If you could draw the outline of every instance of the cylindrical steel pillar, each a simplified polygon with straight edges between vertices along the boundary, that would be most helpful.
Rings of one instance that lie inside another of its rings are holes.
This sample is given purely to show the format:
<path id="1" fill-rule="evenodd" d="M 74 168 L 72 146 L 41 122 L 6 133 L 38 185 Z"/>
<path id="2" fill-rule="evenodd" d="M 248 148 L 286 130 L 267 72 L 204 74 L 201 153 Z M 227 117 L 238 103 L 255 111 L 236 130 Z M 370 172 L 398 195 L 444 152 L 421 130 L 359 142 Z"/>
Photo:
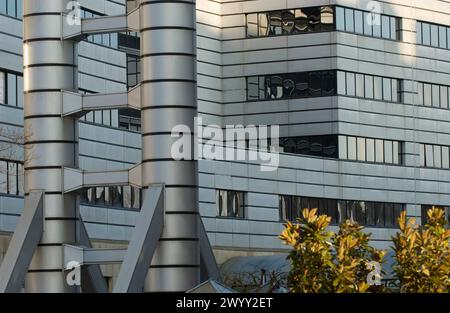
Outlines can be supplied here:
<path id="1" fill-rule="evenodd" d="M 141 39 L 142 109 L 142 154 L 143 160 L 142 167 L 143 185 L 147 186 L 156 183 L 165 183 L 165 221 L 164 230 L 151 264 L 144 291 L 185 291 L 197 285 L 200 278 L 200 259 L 198 225 L 198 192 L 197 163 L 194 158 L 193 139 L 196 137 L 187 135 L 192 144 L 189 160 L 174 161 L 171 154 L 172 144 L 177 139 L 171 137 L 173 127 L 185 124 L 194 133 L 194 118 L 197 114 L 196 77 L 196 45 L 195 0 L 142 0 L 140 5 L 141 23 L 140 35 Z"/>
<path id="2" fill-rule="evenodd" d="M 61 90 L 77 90 L 77 73 L 74 43 L 70 41 L 62 41 L 61 36 L 62 23 L 67 21 L 60 16 L 65 10 L 69 0 L 24 0 L 24 14 L 23 18 L 24 32 L 24 95 L 25 163 L 25 202 L 31 190 L 44 190 L 44 231 L 38 248 L 35 253 L 26 278 L 26 292 L 68 292 L 77 291 L 77 287 L 68 286 L 62 268 L 62 243 L 76 243 L 77 208 L 75 195 L 63 195 L 62 178 L 62 166 L 77 167 L 77 125 L 73 118 L 62 118 Z"/>

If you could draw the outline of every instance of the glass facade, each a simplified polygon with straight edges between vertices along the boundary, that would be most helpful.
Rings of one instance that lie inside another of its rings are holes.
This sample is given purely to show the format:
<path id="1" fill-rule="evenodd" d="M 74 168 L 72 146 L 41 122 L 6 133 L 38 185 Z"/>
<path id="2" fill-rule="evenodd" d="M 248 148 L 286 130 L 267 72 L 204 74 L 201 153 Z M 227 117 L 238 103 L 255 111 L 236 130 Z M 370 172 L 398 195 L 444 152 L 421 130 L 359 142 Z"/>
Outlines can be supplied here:
<path id="1" fill-rule="evenodd" d="M 283 221 L 295 221 L 300 215 L 304 208 L 313 209 L 318 209 L 318 213 L 328 215 L 331 219 L 331 225 L 338 225 L 349 219 L 356 222 L 360 225 L 369 227 L 398 228 L 398 218 L 400 214 L 405 208 L 405 204 L 367 201 L 347 200 L 343 200 L 323 198 L 317 198 L 283 195 L 279 195 L 279 202 L 280 219 Z"/>
<path id="2" fill-rule="evenodd" d="M 23 79 L 22 75 L 15 74 L 15 73 L 0 71 L 0 103 L 12 106 L 23 107 Z"/>
<path id="3" fill-rule="evenodd" d="M 420 166 L 423 167 L 439 168 L 450 169 L 449 154 L 450 147 L 446 146 L 427 144 L 422 144 L 422 142 L 419 146 L 419 152 Z"/>
<path id="4" fill-rule="evenodd" d="M 401 91 L 401 80 L 398 79 L 351 72 L 338 71 L 337 74 L 338 89 L 338 94 L 341 95 L 356 97 L 393 102 L 402 102 Z"/>
<path id="5" fill-rule="evenodd" d="M 423 82 L 418 82 L 418 100 L 417 104 L 419 105 L 435 107 L 447 109 L 450 107 L 450 87 L 443 85 L 431 84 Z"/>
<path id="6" fill-rule="evenodd" d="M 338 158 L 338 137 L 334 135 L 326 135 L 324 136 L 314 136 L 292 137 L 285 137 L 279 139 L 279 144 L 283 149 L 284 153 L 291 153 L 295 154 L 308 155 L 331 158 Z"/>
<path id="7" fill-rule="evenodd" d="M 10 16 L 16 18 L 22 19 L 23 10 L 22 5 L 22 1 L 24 0 L 1 0 L 0 3 L 0 14 L 2 14 Z"/>
<path id="8" fill-rule="evenodd" d="M 112 187 L 98 187 L 88 188 L 84 190 L 81 194 L 80 199 L 80 203 L 87 205 L 104 206 L 120 208 L 140 210 L 141 206 L 142 199 L 141 198 L 141 189 L 130 186 L 114 186 Z"/>
<path id="9" fill-rule="evenodd" d="M 24 181 L 23 164 L 24 163 L 16 161 L 10 160 L 0 160 L 0 194 L 5 194 L 21 196 L 24 192 L 23 181 Z"/>
<path id="10" fill-rule="evenodd" d="M 261 76 L 255 76 L 247 77 L 247 101 L 269 100 L 280 99 L 301 98 L 314 97 L 331 96 L 336 95 L 336 78 L 335 71 L 317 71 L 313 72 L 305 72 L 267 75 Z"/>
<path id="11" fill-rule="evenodd" d="M 336 6 L 319 6 L 314 7 L 281 10 L 265 12 L 252 13 L 246 14 L 246 22 L 247 38 L 252 38 L 283 35 L 332 31 L 336 30 L 370 36 L 393 40 L 399 40 L 399 18 L 386 15 L 379 15 L 364 11 Z"/>
<path id="12" fill-rule="evenodd" d="M 327 31 L 331 31 L 335 29 L 334 24 L 334 8 L 330 6 L 323 6 L 321 7 L 313 7 L 297 9 L 293 9 L 256 13 L 251 13 L 246 15 L 247 21 L 247 38 L 272 36 Z"/>
<path id="13" fill-rule="evenodd" d="M 216 195 L 217 215 L 218 217 L 237 218 L 246 218 L 246 194 L 240 191 L 226 190 L 217 190 Z"/>
<path id="14" fill-rule="evenodd" d="M 432 46 L 438 48 L 446 49 L 450 49 L 450 27 L 445 25 L 440 25 L 428 23 L 427 22 L 417 21 L 416 26 L 416 40 L 417 44 L 421 45 Z"/>
<path id="15" fill-rule="evenodd" d="M 401 165 L 403 162 L 402 152 L 404 143 L 400 141 L 396 141 L 361 137 L 345 136 L 339 135 L 339 159 L 377 163 L 394 164 Z"/>

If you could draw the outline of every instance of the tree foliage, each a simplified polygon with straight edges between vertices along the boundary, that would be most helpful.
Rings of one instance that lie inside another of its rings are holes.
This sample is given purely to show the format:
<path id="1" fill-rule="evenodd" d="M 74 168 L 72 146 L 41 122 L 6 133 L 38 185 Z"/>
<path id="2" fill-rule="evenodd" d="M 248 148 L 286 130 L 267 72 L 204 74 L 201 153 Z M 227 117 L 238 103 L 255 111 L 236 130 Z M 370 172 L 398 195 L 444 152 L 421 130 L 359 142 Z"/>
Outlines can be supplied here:
<path id="1" fill-rule="evenodd" d="M 395 255 L 397 263 L 394 269 L 400 281 L 401 292 L 430 293 L 450 292 L 450 230 L 446 229 L 445 210 L 434 207 L 427 212 L 427 217 L 428 221 L 424 227 L 418 227 L 414 218 L 406 219 L 406 212 L 403 211 L 399 219 L 400 232 L 393 238 Z"/>
<path id="2" fill-rule="evenodd" d="M 317 209 L 304 209 L 300 218 L 297 219 L 297 223 L 287 222 L 280 238 L 284 243 L 293 247 L 288 257 L 292 264 L 292 268 L 288 276 L 288 286 L 291 292 L 308 293 L 331 292 L 337 293 L 348 292 L 362 292 L 379 291 L 384 287 L 376 286 L 371 286 L 366 282 L 371 271 L 370 262 L 375 261 L 381 264 L 386 251 L 375 249 L 369 245 L 370 235 L 363 232 L 363 228 L 355 222 L 348 220 L 341 224 L 337 234 L 327 230 L 331 220 L 327 215 L 317 215 Z"/>

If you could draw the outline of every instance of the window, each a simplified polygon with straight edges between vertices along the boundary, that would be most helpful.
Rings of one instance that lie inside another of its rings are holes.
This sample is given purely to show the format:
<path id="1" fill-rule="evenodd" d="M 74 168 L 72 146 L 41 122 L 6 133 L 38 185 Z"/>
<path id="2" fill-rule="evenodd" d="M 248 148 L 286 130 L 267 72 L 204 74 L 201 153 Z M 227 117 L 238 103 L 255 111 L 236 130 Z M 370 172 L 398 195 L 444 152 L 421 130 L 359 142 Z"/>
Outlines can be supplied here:
<path id="1" fill-rule="evenodd" d="M 5 102 L 5 95 L 6 87 L 5 74 L 4 72 L 0 72 L 0 103 L 4 104 Z"/>
<path id="2" fill-rule="evenodd" d="M 363 12 L 358 10 L 357 9 L 354 13 L 355 25 L 355 32 L 359 34 L 363 34 L 364 32 L 363 27 L 364 23 L 363 16 Z"/>
<path id="3" fill-rule="evenodd" d="M 345 31 L 345 9 L 341 7 L 336 7 L 336 29 L 340 31 Z"/>
<path id="4" fill-rule="evenodd" d="M 354 32 L 355 28 L 354 27 L 354 13 L 353 9 L 351 9 L 345 8 L 345 30 L 348 32 Z"/>
<path id="5" fill-rule="evenodd" d="M 381 18 L 382 36 L 382 37 L 386 39 L 390 39 L 391 35 L 390 28 L 390 17 L 385 15 L 384 14 Z"/>
<path id="6" fill-rule="evenodd" d="M 450 168 L 449 159 L 449 153 L 450 147 L 446 146 L 435 145 L 425 144 L 419 144 L 419 158 L 420 166 L 426 167 L 445 168 L 447 169 Z"/>
<path id="7" fill-rule="evenodd" d="M 382 78 L 380 77 L 375 76 L 374 79 L 374 98 L 378 100 L 382 100 L 383 98 L 382 82 Z"/>
<path id="8" fill-rule="evenodd" d="M 346 73 L 346 87 L 347 85 L 346 95 L 350 96 L 354 96 L 356 95 L 355 84 L 355 74 L 353 73 Z"/>
<path id="9" fill-rule="evenodd" d="M 262 76 L 255 76 L 247 77 L 247 101 L 267 100 L 312 97 L 331 96 L 336 94 L 336 76 L 335 71 L 318 71 L 316 72 L 307 72 L 291 73 L 277 74 Z"/>
<path id="10" fill-rule="evenodd" d="M 369 99 L 373 99 L 374 97 L 374 83 L 373 76 L 369 75 L 364 75 L 365 79 L 365 88 L 364 86 L 365 92 L 365 97 Z"/>
<path id="11" fill-rule="evenodd" d="M 240 191 L 220 190 L 216 190 L 216 196 L 217 200 L 216 201 L 218 212 L 218 216 L 222 217 L 239 218 L 246 218 L 245 209 L 245 193 Z"/>
<path id="12" fill-rule="evenodd" d="M 88 188 L 83 191 L 80 197 L 80 203 L 85 205 L 108 206 L 135 210 L 139 210 L 141 207 L 141 189 L 130 186 L 114 186 L 112 187 L 98 187 Z"/>
<path id="13" fill-rule="evenodd" d="M 22 76 L 20 76 L 14 73 L 8 72 L 4 72 L 0 71 L 0 103 L 7 104 L 7 105 L 23 107 L 23 80 Z"/>
<path id="14" fill-rule="evenodd" d="M 127 57 L 127 83 L 129 88 L 131 88 L 139 84 L 141 79 L 140 78 L 140 57 L 135 55 L 128 54 Z"/>
<path id="15" fill-rule="evenodd" d="M 417 104 L 420 105 L 430 106 L 440 108 L 446 109 L 450 108 L 450 95 L 448 86 L 418 82 L 418 87 Z"/>
<path id="16" fill-rule="evenodd" d="M 337 136 L 331 135 L 326 135 L 322 136 L 315 136 L 293 137 L 286 137 L 280 138 L 280 146 L 283 147 L 284 152 L 289 153 L 305 155 L 320 156 L 318 157 L 336 158 L 338 157 Z"/>
<path id="17" fill-rule="evenodd" d="M 256 14 L 247 14 L 247 37 L 251 38 L 254 37 L 258 37 L 258 14 L 254 13 Z"/>
<path id="18" fill-rule="evenodd" d="M 355 160 L 369 162 L 373 162 L 391 164 L 402 164 L 402 160 L 401 156 L 402 152 L 402 142 L 396 141 L 348 136 L 339 136 L 339 159 Z"/>
<path id="19" fill-rule="evenodd" d="M 0 160 L 0 193 L 14 195 L 23 195 L 23 164 L 17 161 L 7 160 Z"/>
<path id="20" fill-rule="evenodd" d="M 373 226 L 389 228 L 399 227 L 395 222 L 398 218 L 406 205 L 397 203 L 372 202 L 368 201 L 343 200 L 319 198 L 314 198 L 299 196 L 279 195 L 279 202 L 280 217 L 282 221 L 291 221 L 295 222 L 301 213 L 305 208 L 311 209 L 318 208 L 318 214 L 325 214 L 331 217 L 331 224 L 336 225 L 344 222 L 348 219 L 355 220 L 359 225 L 366 226 Z"/>
<path id="21" fill-rule="evenodd" d="M 349 137 L 351 136 L 347 137 L 347 146 L 348 156 L 348 160 L 356 160 L 357 158 L 357 152 L 356 137 Z"/>
<path id="22" fill-rule="evenodd" d="M 418 21 L 416 28 L 417 37 L 416 35 L 417 44 L 425 45 L 443 49 L 450 49 L 450 27 L 444 25 L 440 25 L 424 22 Z"/>

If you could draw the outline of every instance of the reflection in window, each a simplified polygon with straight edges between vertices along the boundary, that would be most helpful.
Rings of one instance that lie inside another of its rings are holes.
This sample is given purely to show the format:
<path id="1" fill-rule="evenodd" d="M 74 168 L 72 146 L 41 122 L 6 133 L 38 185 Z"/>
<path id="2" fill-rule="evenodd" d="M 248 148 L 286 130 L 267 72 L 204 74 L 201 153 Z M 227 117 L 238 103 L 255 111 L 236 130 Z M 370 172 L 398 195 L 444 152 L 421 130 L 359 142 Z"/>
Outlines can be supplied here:
<path id="1" fill-rule="evenodd" d="M 420 105 L 430 106 L 447 109 L 449 108 L 450 97 L 450 93 L 449 86 L 440 85 L 421 82 L 418 82 L 418 87 L 417 104 Z"/>
<path id="2" fill-rule="evenodd" d="M 316 7 L 296 9 L 291 9 L 274 11 L 257 13 L 250 13 L 246 15 L 247 33 L 248 38 L 271 36 L 286 35 L 312 32 L 329 31 L 334 30 L 334 12 L 333 7 L 327 6 L 322 7 Z"/>
<path id="3" fill-rule="evenodd" d="M 23 195 L 23 164 L 17 161 L 5 160 L 0 160 L 0 193 L 4 194 L 15 195 Z"/>
<path id="4" fill-rule="evenodd" d="M 449 150 L 450 150 L 448 146 L 435 145 L 429 144 L 419 144 L 419 158 L 420 166 L 425 167 L 443 168 L 447 169 L 450 168 L 449 159 Z"/>
<path id="5" fill-rule="evenodd" d="M 422 225 L 425 225 L 427 222 L 427 214 L 428 210 L 432 209 L 433 205 L 422 205 L 421 208 L 421 215 Z M 447 222 L 447 229 L 450 225 L 450 206 L 448 206 L 434 205 L 435 208 L 439 208 L 445 211 L 445 219 Z"/>
<path id="6" fill-rule="evenodd" d="M 339 158 L 346 160 L 355 160 L 369 162 L 393 164 L 402 164 L 402 142 L 389 140 L 365 138 L 363 137 L 343 136 L 339 136 Z"/>
<path id="7" fill-rule="evenodd" d="M 286 137 L 280 138 L 279 143 L 280 147 L 282 147 L 284 152 L 289 153 L 305 155 L 309 155 L 322 157 L 333 158 L 338 158 L 337 140 L 337 136 L 331 135 L 326 135 L 322 136 L 314 136 L 292 137 Z"/>
<path id="8" fill-rule="evenodd" d="M 245 206 L 246 208 L 245 196 L 245 192 L 226 190 L 216 190 L 216 203 L 218 212 L 218 216 L 222 217 L 239 218 L 246 218 Z"/>
<path id="9" fill-rule="evenodd" d="M 141 189 L 130 186 L 113 186 L 111 187 L 98 187 L 88 188 L 84 190 L 80 197 L 80 201 L 82 204 L 102 206 L 107 206 L 111 207 L 122 208 L 134 209 L 139 210 L 141 206 Z"/>
<path id="10" fill-rule="evenodd" d="M 342 95 L 362 97 L 369 99 L 384 100 L 384 101 L 401 102 L 401 94 L 399 86 L 401 81 L 397 79 L 375 76 L 371 75 L 339 71 L 337 73 L 338 93 Z"/>
<path id="11" fill-rule="evenodd" d="M 319 71 L 317 72 L 309 72 L 293 73 L 247 77 L 247 97 L 248 101 L 297 98 L 328 96 L 336 95 L 336 82 L 335 71 Z"/>
<path id="12" fill-rule="evenodd" d="M 337 225 L 343 223 L 348 219 L 352 220 L 363 226 L 381 227 L 388 228 L 394 228 L 398 227 L 397 219 L 405 208 L 405 204 L 366 201 L 344 200 L 317 198 L 299 196 L 279 195 L 279 202 L 280 217 L 282 221 L 292 221 L 294 223 L 304 209 L 318 209 L 318 214 L 325 214 L 331 217 L 331 225 Z"/>

